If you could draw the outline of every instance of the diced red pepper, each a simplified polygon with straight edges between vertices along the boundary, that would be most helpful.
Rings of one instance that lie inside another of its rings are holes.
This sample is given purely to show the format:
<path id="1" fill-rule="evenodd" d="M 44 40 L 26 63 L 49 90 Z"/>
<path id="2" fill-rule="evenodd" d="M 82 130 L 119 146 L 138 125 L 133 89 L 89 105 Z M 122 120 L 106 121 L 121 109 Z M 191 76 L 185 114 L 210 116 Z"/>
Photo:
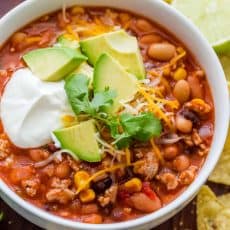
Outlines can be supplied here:
<path id="1" fill-rule="evenodd" d="M 129 198 L 130 196 L 129 192 L 128 192 L 124 190 L 120 190 L 119 192 L 118 190 L 118 196 L 121 200 L 125 200 Z"/>
<path id="2" fill-rule="evenodd" d="M 150 199 L 155 200 L 156 200 L 157 196 L 156 194 L 152 189 L 149 182 L 143 182 L 142 187 L 142 192 L 146 194 Z"/>

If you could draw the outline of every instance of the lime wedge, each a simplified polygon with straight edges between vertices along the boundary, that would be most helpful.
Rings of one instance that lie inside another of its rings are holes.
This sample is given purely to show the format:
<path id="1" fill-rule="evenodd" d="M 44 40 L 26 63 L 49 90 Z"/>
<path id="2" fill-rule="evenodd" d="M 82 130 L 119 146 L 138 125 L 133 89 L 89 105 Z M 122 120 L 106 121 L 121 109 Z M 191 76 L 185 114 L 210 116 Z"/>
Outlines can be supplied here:
<path id="1" fill-rule="evenodd" d="M 230 82 L 230 52 L 229 54 L 223 55 L 219 55 L 220 60 L 224 70 L 227 81 Z"/>
<path id="2" fill-rule="evenodd" d="M 230 17 L 229 19 L 230 13 L 230 0 L 195 0 L 197 1 L 191 0 L 174 0 L 172 3 L 173 6 L 193 21 L 196 25 L 203 33 L 209 41 L 217 53 L 223 53 L 230 50 Z"/>

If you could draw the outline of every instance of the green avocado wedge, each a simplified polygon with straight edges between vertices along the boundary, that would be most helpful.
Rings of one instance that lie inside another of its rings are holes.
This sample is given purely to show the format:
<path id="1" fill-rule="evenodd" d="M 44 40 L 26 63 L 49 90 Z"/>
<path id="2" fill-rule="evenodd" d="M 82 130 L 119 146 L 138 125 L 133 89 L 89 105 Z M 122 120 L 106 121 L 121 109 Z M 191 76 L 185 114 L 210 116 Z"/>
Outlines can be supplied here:
<path id="1" fill-rule="evenodd" d="M 94 66 L 102 53 L 107 53 L 117 60 L 125 69 L 128 72 L 133 74 L 139 79 L 145 79 L 145 71 L 143 62 L 142 58 L 136 37 L 128 35 L 124 30 L 118 30 L 118 31 L 106 33 L 98 36 L 91 37 L 87 39 L 80 41 L 80 44 L 82 51 L 88 58 L 89 63 Z"/>
<path id="2" fill-rule="evenodd" d="M 34 74 L 39 78 L 44 81 L 58 81 L 64 78 L 68 74 L 78 67 L 82 62 L 87 60 L 87 57 L 86 57 L 75 50 L 67 47 L 51 47 L 47 48 L 44 48 L 33 50 L 24 55 L 23 59 Z"/>
<path id="3" fill-rule="evenodd" d="M 79 159 L 89 162 L 97 162 L 101 161 L 101 157 L 100 150 L 98 144 L 96 140 L 96 131 L 94 121 L 92 118 L 91 120 L 85 121 L 71 127 L 61 129 L 53 131 L 54 134 L 61 144 L 62 149 L 66 149 L 71 151 L 75 154 L 76 154 Z"/>
<path id="4" fill-rule="evenodd" d="M 112 113 L 112 114 L 117 112 L 121 106 L 120 100 L 124 100 L 122 101 L 127 101 L 133 98 L 137 91 L 137 80 L 134 75 L 131 74 L 125 71 L 123 67 L 114 58 L 108 54 L 105 53 L 100 56 L 96 64 L 95 65 L 93 81 L 93 87 L 95 92 L 100 92 L 108 88 L 115 91 L 117 95 L 115 99 L 113 104 L 107 112 Z"/>

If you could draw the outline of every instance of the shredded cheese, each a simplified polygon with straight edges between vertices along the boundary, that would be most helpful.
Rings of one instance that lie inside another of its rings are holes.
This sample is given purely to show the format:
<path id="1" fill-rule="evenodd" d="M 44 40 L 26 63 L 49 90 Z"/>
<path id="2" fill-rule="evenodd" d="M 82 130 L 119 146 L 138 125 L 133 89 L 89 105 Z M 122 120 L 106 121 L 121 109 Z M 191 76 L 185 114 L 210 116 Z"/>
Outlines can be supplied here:
<path id="1" fill-rule="evenodd" d="M 150 139 L 150 143 L 151 143 L 153 150 L 157 156 L 159 161 L 163 164 L 164 164 L 164 160 L 161 153 L 159 149 L 156 145 L 153 139 L 154 138 Z"/>
<path id="2" fill-rule="evenodd" d="M 169 106 L 173 109 L 178 109 L 179 107 L 179 102 L 177 100 L 173 100 L 172 102 L 172 100 L 168 100 L 160 98 L 153 96 L 152 96 L 154 101 L 156 101 Z"/>
<path id="3" fill-rule="evenodd" d="M 148 103 L 149 111 L 153 112 L 154 113 L 158 116 L 159 116 L 160 119 L 164 120 L 164 121 L 169 128 L 171 129 L 172 127 L 171 121 L 168 118 L 164 113 L 154 102 L 151 97 L 151 95 L 150 95 L 141 87 L 139 87 L 139 92 L 141 93 Z"/>
<path id="4" fill-rule="evenodd" d="M 115 170 L 126 167 L 128 165 L 124 164 L 117 164 L 119 165 L 115 165 L 109 168 L 106 168 L 95 173 L 87 180 L 86 180 L 84 184 L 77 189 L 76 194 L 76 195 L 78 194 L 88 186 L 90 182 L 99 176 L 100 176 L 106 173 L 115 171 Z M 135 166 L 134 165 L 142 164 L 144 162 L 142 161 L 138 161 L 136 162 L 135 162 L 129 165 Z"/>
<path id="5" fill-rule="evenodd" d="M 66 5 L 67 4 L 63 3 L 62 8 L 62 13 L 63 21 L 67 23 L 69 22 L 66 15 Z"/>
<path id="6" fill-rule="evenodd" d="M 74 39 L 75 40 L 79 41 L 80 39 L 78 33 L 75 31 L 73 29 L 71 25 L 67 25 L 69 26 L 66 26 L 66 30 L 68 34 L 72 35 L 72 36 Z"/>
<path id="7" fill-rule="evenodd" d="M 35 43 L 40 42 L 42 38 L 39 36 L 30 36 L 32 37 L 28 37 L 27 36 L 26 41 L 27 44 L 31 44 Z"/>

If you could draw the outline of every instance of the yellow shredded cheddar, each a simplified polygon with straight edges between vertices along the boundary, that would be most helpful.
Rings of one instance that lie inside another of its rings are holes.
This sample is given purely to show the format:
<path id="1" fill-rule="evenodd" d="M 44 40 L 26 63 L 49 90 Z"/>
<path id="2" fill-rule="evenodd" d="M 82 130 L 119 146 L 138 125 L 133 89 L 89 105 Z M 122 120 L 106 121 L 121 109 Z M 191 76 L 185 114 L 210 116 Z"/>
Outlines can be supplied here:
<path id="1" fill-rule="evenodd" d="M 175 64 L 182 58 L 186 55 L 186 51 L 183 52 L 173 58 L 170 62 L 169 66 L 171 66 Z"/>
<path id="2" fill-rule="evenodd" d="M 156 88 L 145 88 L 146 90 L 151 92 L 153 94 L 157 95 L 159 97 L 163 98 L 164 97 L 160 90 Z"/>
<path id="3" fill-rule="evenodd" d="M 168 118 L 160 108 L 156 105 L 152 99 L 150 94 L 149 94 L 141 87 L 139 87 L 139 92 L 141 93 L 148 103 L 149 111 L 150 111 L 156 114 L 160 119 L 164 120 L 164 121 L 169 128 L 172 129 L 172 125 L 170 119 L 168 119 Z"/>
<path id="4" fill-rule="evenodd" d="M 153 96 L 152 95 L 153 100 L 157 101 L 161 103 L 169 106 L 173 109 L 178 109 L 179 107 L 179 102 L 177 100 L 173 100 L 172 102 L 172 100 L 168 100 L 160 98 Z"/>
<path id="5" fill-rule="evenodd" d="M 80 39 L 78 33 L 75 31 L 73 29 L 71 25 L 67 25 L 69 26 L 65 26 L 67 27 L 65 28 L 68 34 L 72 35 L 72 38 L 73 36 L 75 40 L 79 41 Z"/>
<path id="6" fill-rule="evenodd" d="M 150 142 L 152 146 L 154 152 L 157 156 L 158 160 L 163 164 L 164 164 L 164 160 L 161 153 L 159 149 L 155 143 L 153 139 L 154 138 L 150 139 Z"/>
<path id="7" fill-rule="evenodd" d="M 27 44 L 31 44 L 35 43 L 40 42 L 42 38 L 39 36 L 31 36 L 33 37 L 28 37 L 26 38 L 26 42 Z"/>

